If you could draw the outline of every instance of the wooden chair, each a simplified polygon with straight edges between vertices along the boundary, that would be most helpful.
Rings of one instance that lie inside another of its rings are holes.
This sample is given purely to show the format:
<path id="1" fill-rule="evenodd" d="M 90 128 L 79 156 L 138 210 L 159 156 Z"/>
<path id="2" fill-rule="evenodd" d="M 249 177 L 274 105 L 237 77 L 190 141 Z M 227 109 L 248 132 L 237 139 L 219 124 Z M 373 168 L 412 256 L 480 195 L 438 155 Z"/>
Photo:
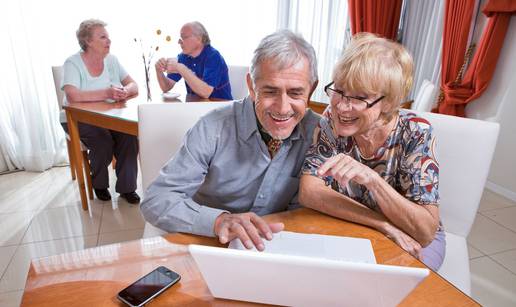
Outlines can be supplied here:
<path id="1" fill-rule="evenodd" d="M 52 70 L 57 100 L 61 114 L 64 114 L 65 111 L 62 109 L 63 105 L 64 92 L 61 89 L 61 83 L 63 75 L 63 70 L 62 66 L 52 66 Z M 84 171 L 87 183 L 87 188 L 89 199 L 93 200 L 93 192 L 91 178 L 91 172 L 89 160 L 87 154 L 88 149 L 81 141 L 81 150 L 83 159 Z M 71 146 L 70 137 L 68 133 L 64 133 L 66 134 L 66 141 L 68 154 L 70 165 L 72 180 L 76 180 L 76 175 L 78 171 L 76 167 L 76 163 L 72 154 L 71 153 Z M 59 117 L 64 118 L 63 115 Z"/>

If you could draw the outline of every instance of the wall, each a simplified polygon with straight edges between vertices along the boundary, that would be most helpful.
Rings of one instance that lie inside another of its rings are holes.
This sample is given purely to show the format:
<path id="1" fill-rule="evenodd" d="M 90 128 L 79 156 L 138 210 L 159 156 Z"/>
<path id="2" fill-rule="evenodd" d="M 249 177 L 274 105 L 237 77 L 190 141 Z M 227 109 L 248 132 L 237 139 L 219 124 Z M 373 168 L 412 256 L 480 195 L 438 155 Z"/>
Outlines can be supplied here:
<path id="1" fill-rule="evenodd" d="M 487 188 L 515 201 L 516 200 L 516 96 L 516 21 L 513 15 L 504 43 L 494 75 L 489 86 L 481 97 L 469 104 L 466 109 L 466 113 L 467 117 L 499 122 L 500 126 L 500 132 L 499 137 L 488 179 Z M 485 20 L 480 19 L 478 23 L 483 25 Z M 483 144 L 480 139 L 479 145 Z"/>

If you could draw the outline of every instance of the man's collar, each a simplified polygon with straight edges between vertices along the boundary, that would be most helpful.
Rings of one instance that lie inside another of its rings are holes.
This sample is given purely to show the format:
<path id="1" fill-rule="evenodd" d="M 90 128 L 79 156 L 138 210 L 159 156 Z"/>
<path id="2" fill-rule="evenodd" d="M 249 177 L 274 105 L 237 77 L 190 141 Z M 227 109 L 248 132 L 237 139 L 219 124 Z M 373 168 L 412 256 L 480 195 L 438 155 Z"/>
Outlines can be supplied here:
<path id="1" fill-rule="evenodd" d="M 209 48 L 207 48 L 211 45 L 208 44 L 207 45 L 203 45 L 203 47 L 200 53 L 198 54 L 200 55 L 194 56 L 196 57 L 189 55 L 185 55 L 189 58 L 194 59 L 201 58 L 206 53 Z"/>

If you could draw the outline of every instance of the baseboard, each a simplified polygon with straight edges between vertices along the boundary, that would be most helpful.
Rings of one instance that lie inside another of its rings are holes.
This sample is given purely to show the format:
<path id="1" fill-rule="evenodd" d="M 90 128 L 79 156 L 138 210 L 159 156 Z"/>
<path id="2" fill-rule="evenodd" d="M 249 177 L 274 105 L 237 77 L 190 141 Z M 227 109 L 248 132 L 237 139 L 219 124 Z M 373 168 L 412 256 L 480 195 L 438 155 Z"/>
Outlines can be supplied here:
<path id="1" fill-rule="evenodd" d="M 508 189 L 498 185 L 490 181 L 487 181 L 485 187 L 493 192 L 494 192 L 503 196 L 504 197 L 516 202 L 516 192 L 512 191 Z"/>

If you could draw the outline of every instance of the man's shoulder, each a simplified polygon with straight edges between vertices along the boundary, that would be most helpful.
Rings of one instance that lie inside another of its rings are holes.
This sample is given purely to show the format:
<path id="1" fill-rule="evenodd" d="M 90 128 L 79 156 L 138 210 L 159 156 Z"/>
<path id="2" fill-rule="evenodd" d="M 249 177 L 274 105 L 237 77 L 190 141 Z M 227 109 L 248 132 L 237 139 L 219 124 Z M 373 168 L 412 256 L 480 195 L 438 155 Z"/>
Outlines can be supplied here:
<path id="1" fill-rule="evenodd" d="M 321 116 L 321 115 L 317 113 L 310 109 L 307 109 L 307 110 L 304 117 L 302 121 L 302 124 L 307 127 L 313 127 L 317 126 L 322 117 Z"/>
<path id="2" fill-rule="evenodd" d="M 228 121 L 233 121 L 235 116 L 236 110 L 240 108 L 239 101 L 233 101 L 235 102 L 230 102 L 214 109 L 209 112 L 200 118 L 199 122 L 212 126 L 214 125 L 219 126 L 223 126 Z"/>

